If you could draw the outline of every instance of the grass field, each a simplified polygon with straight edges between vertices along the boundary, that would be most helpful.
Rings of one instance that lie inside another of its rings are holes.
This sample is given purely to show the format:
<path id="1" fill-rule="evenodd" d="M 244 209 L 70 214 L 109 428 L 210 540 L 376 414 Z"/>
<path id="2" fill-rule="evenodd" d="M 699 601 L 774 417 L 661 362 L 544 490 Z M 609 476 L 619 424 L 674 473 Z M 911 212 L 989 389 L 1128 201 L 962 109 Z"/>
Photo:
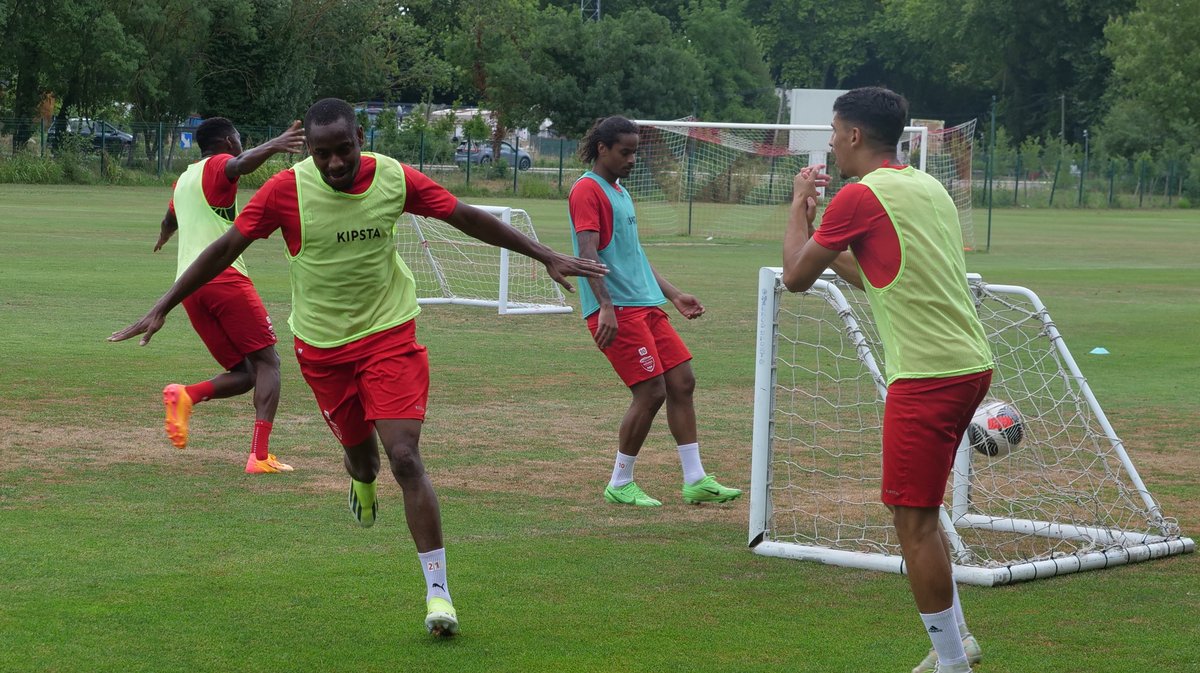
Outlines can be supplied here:
<path id="1" fill-rule="evenodd" d="M 287 349 L 288 280 L 279 236 L 253 245 L 246 261 L 282 337 L 283 391 L 272 447 L 296 472 L 254 477 L 242 473 L 253 413 L 248 397 L 199 405 L 186 451 L 175 451 L 162 435 L 159 391 L 166 382 L 196 382 L 217 371 L 180 310 L 147 348 L 105 342 L 106 335 L 141 316 L 173 279 L 174 249 L 152 255 L 167 189 L 0 186 L 0 672 L 314 671 L 676 671 L 907 672 L 929 647 L 902 577 L 755 556 L 746 549 L 747 502 L 696 508 L 680 502 L 678 458 L 661 417 L 639 462 L 638 482 L 667 504 L 654 512 L 606 506 L 601 499 L 627 395 L 576 316 L 499 317 L 485 309 L 430 307 L 420 317 L 420 338 L 431 350 L 432 389 L 422 453 L 441 497 L 450 575 L 464 633 L 451 641 L 433 641 L 424 633 L 422 577 L 403 519 L 398 485 L 381 479 L 381 520 L 369 531 L 353 525 L 345 508 L 340 449 L 324 425 Z M 1200 222 L 1191 211 L 1023 211 L 996 212 L 991 253 L 970 255 L 968 267 L 994 282 L 1028 285 L 1041 295 L 1152 492 L 1188 535 L 1200 534 L 1200 453 L 1195 431 L 1200 387 L 1195 345 L 1200 319 Z M 1191 555 L 1010 587 L 961 589 L 969 622 L 985 648 L 984 673 L 1200 671 L 1196 618 L 1200 565 Z M 695 354 L 702 451 L 708 469 L 730 485 L 748 486 L 757 269 L 779 263 L 778 243 L 714 244 L 694 239 L 658 238 L 646 248 L 653 262 L 677 285 L 700 296 L 709 311 L 702 320 L 675 322 Z M 514 203 L 530 211 L 544 241 L 569 250 L 563 201 Z M 1085 355 L 1099 345 L 1112 355 Z"/>

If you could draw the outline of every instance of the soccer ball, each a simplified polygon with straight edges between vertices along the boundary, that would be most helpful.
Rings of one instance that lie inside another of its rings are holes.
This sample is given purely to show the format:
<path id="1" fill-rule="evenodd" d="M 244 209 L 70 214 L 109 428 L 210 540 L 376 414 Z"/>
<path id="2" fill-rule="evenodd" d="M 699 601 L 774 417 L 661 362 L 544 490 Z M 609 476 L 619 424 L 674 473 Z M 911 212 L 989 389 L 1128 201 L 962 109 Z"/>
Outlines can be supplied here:
<path id="1" fill-rule="evenodd" d="M 979 406 L 967 428 L 968 443 L 977 451 L 989 457 L 999 457 L 1007 454 L 1022 442 L 1025 434 L 1024 423 L 1018 411 L 1010 404 L 998 401 L 989 401 Z"/>

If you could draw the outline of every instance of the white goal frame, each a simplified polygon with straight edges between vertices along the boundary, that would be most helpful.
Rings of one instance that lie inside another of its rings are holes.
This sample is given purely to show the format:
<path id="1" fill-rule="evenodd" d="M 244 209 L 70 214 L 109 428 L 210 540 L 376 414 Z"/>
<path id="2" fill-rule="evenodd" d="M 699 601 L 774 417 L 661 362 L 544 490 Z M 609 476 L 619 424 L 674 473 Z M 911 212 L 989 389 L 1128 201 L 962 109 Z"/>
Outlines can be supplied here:
<path id="1" fill-rule="evenodd" d="M 452 237 L 434 239 L 429 219 L 405 213 L 396 224 L 398 236 L 397 246 L 401 245 L 399 229 L 406 228 L 412 231 L 420 248 L 421 260 L 405 259 L 416 276 L 420 276 L 416 267 L 420 264 L 428 264 L 432 278 L 417 277 L 419 305 L 447 304 L 496 308 L 499 315 L 554 314 L 573 312 L 573 307 L 567 304 L 560 287 L 541 270 L 539 280 L 546 289 L 545 296 L 536 299 L 517 294 L 511 281 L 518 265 L 512 256 L 517 255 L 529 274 L 538 272 L 528 262 L 541 266 L 536 262 L 509 250 L 481 242 L 459 232 L 447 224 L 437 228 L 441 231 L 448 231 Z M 495 294 L 481 289 L 468 291 L 456 287 L 443 263 L 434 252 L 436 242 L 450 242 L 489 257 L 498 255 L 498 270 L 492 284 Z M 522 210 L 504 206 L 474 205 L 512 227 L 514 213 L 527 214 Z M 529 230 L 521 232 L 536 241 L 537 237 L 530 220 Z"/>
<path id="2" fill-rule="evenodd" d="M 1181 536 L 1173 520 L 1166 519 L 1146 487 L 1040 299 L 1031 291 L 1022 287 L 984 283 L 978 274 L 968 274 L 968 282 L 976 291 L 983 289 L 994 296 L 1009 296 L 1033 306 L 1047 351 L 1062 364 L 1061 383 L 1085 403 L 1124 470 L 1124 476 L 1141 500 L 1140 511 L 1149 527 L 1158 532 L 1136 531 L 1006 517 L 971 510 L 972 464 L 977 454 L 964 442 L 959 446 L 950 482 L 950 507 L 941 507 L 940 520 L 950 539 L 955 562 L 952 568 L 957 581 L 984 586 L 994 586 L 1088 570 L 1099 569 L 1195 551 L 1194 540 Z M 779 311 L 782 297 L 788 293 L 782 284 L 780 267 L 763 267 L 759 273 L 758 316 L 748 543 L 756 554 L 814 561 L 855 568 L 906 573 L 902 557 L 879 545 L 880 551 L 858 551 L 777 539 L 771 528 L 772 517 L 773 461 L 777 383 Z M 959 532 L 972 529 L 1081 541 L 1077 553 L 1054 554 L 1049 558 L 1001 563 L 979 561 Z M 834 274 L 827 270 L 808 292 L 807 301 L 825 301 L 842 318 L 842 344 L 870 374 L 880 401 L 886 397 L 885 381 L 864 325 L 860 325 Z"/>

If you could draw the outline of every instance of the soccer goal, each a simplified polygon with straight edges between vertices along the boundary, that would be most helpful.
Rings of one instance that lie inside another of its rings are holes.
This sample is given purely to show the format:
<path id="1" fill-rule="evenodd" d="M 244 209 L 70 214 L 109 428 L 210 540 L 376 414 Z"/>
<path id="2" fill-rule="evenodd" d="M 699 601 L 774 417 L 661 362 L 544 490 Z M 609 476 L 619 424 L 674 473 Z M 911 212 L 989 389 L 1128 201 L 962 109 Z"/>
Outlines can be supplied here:
<path id="1" fill-rule="evenodd" d="M 572 311 L 557 283 L 548 276 L 543 265 L 534 259 L 485 243 L 467 235 L 442 220 L 405 213 L 396 224 L 398 253 L 414 273 L 419 304 L 454 304 L 493 307 L 501 314 L 568 313 Z M 527 211 L 505 207 L 478 206 L 533 239 L 538 239 Z"/>
<path id="2" fill-rule="evenodd" d="M 804 166 L 826 163 L 831 127 L 827 125 L 800 125 L 713 123 L 685 120 L 639 120 L 639 159 L 630 177 L 624 181 L 637 207 L 639 231 L 649 235 L 679 235 L 778 240 L 785 229 L 794 176 Z M 971 215 L 971 159 L 975 120 L 954 128 L 932 131 L 923 126 L 907 126 L 897 149 L 901 160 L 934 175 L 948 189 L 958 207 L 965 247 L 972 248 L 974 239 Z M 844 183 L 831 165 L 834 181 L 825 193 L 831 197 Z"/>
<path id="3" fill-rule="evenodd" d="M 1182 536 L 1175 520 L 1164 516 L 1102 410 L 1044 305 L 1032 291 L 1022 287 L 988 284 L 972 273 L 967 279 L 996 360 L 989 399 L 1001 401 L 1018 413 L 1023 427 L 1009 451 L 990 457 L 966 437 L 958 450 L 940 519 L 953 549 L 955 577 L 961 582 L 991 586 L 1113 566 L 1195 551 L 1193 539 Z M 807 293 L 792 294 L 783 287 L 779 268 L 763 268 L 760 272 L 749 540 L 756 553 L 866 569 L 906 572 L 889 512 L 880 502 L 880 448 L 885 388 L 881 345 L 864 293 L 826 272 Z"/>

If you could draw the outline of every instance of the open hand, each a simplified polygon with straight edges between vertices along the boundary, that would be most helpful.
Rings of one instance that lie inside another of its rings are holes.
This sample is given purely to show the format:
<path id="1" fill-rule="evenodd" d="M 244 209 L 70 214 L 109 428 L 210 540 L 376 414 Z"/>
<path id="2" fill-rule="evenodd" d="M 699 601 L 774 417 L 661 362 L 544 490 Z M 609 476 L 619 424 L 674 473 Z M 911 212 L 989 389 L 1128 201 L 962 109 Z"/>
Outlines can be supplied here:
<path id="1" fill-rule="evenodd" d="M 112 333 L 107 340 L 111 342 L 116 342 L 126 340 L 140 334 L 144 334 L 139 344 L 143 346 L 148 344 L 154 334 L 161 329 L 165 321 L 165 316 L 155 311 L 151 311 L 139 321 L 121 330 Z"/>
<path id="2" fill-rule="evenodd" d="M 275 146 L 278 151 L 293 154 L 300 153 L 304 148 L 306 137 L 301 121 L 295 119 L 288 129 L 271 141 Z"/>
<path id="3" fill-rule="evenodd" d="M 587 278 L 596 277 L 602 277 L 608 273 L 607 266 L 599 262 L 583 258 L 569 256 L 559 253 L 553 253 L 551 257 L 544 262 L 549 276 L 569 292 L 574 292 L 573 286 L 565 277 L 570 276 L 575 276 Z"/>

